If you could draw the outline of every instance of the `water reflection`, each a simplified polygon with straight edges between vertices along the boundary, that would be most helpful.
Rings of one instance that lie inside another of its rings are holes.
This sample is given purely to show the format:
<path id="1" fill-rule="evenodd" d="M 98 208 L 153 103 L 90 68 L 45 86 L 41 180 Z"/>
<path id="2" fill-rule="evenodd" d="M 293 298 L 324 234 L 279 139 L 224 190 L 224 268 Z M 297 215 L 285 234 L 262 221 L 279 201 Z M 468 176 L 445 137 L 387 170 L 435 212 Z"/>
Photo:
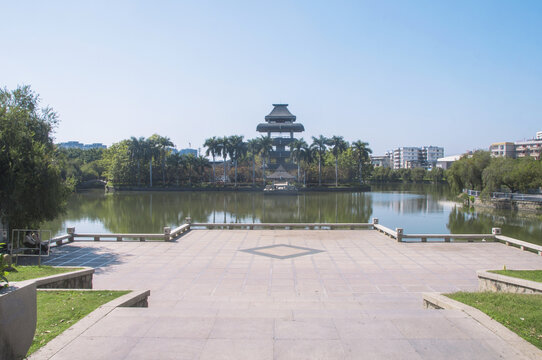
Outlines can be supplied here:
<path id="1" fill-rule="evenodd" d="M 401 185 L 373 187 L 373 192 L 368 193 L 352 192 L 330 193 L 313 192 L 296 195 L 264 195 L 258 192 L 125 192 L 107 195 L 102 192 L 94 191 L 74 194 L 70 200 L 67 213 L 42 227 L 50 229 L 55 233 L 64 233 L 67 226 L 75 226 L 78 232 L 142 232 L 161 232 L 164 226 L 176 226 L 183 223 L 185 218 L 190 216 L 194 222 L 224 222 L 247 223 L 272 222 L 369 222 L 372 217 L 378 217 L 383 224 L 392 228 L 401 227 L 408 233 L 487 233 L 495 226 L 501 227 L 506 235 L 537 243 L 542 243 L 541 216 L 507 212 L 473 212 L 452 201 L 454 197 L 446 187 L 431 185 Z"/>

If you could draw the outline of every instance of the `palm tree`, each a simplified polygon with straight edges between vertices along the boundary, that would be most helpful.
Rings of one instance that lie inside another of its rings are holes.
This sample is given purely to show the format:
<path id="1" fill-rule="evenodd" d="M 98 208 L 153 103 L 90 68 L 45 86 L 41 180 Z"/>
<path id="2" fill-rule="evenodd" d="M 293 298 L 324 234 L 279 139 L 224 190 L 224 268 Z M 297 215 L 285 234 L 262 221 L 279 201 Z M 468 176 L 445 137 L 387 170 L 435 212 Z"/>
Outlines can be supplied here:
<path id="1" fill-rule="evenodd" d="M 235 170 L 235 187 L 237 187 L 237 169 L 238 161 L 246 152 L 246 145 L 243 141 L 243 136 L 234 135 L 229 137 L 228 142 L 228 152 L 230 159 L 234 162 Z"/>
<path id="2" fill-rule="evenodd" d="M 205 169 L 210 167 L 208 158 L 201 156 L 196 157 L 195 159 L 194 166 L 196 170 L 196 172 L 200 178 L 201 179 L 204 177 Z"/>
<path id="3" fill-rule="evenodd" d="M 330 139 L 329 140 L 329 144 L 332 148 L 332 153 L 335 158 L 335 185 L 337 188 L 338 184 L 338 158 L 341 153 L 345 151 L 348 147 L 348 143 L 344 140 L 342 136 L 334 136 Z"/>
<path id="4" fill-rule="evenodd" d="M 356 142 L 352 143 L 352 148 L 356 158 L 357 163 L 358 163 L 359 172 L 360 186 L 363 182 L 362 176 L 362 172 L 363 164 L 365 163 L 369 160 L 369 156 L 372 152 L 372 150 L 367 146 L 370 145 L 366 142 L 362 142 L 361 140 L 357 140 Z"/>
<path id="5" fill-rule="evenodd" d="M 318 176 L 319 182 L 319 186 L 321 186 L 321 163 L 322 157 L 325 153 L 326 149 L 327 144 L 328 146 L 329 139 L 321 135 L 317 138 L 313 136 L 312 138 L 314 143 L 311 144 L 311 148 L 316 150 L 318 157 L 318 169 L 319 173 Z"/>
<path id="6" fill-rule="evenodd" d="M 252 160 L 252 179 L 253 187 L 255 184 L 255 157 L 259 152 L 259 141 L 256 137 L 256 139 L 249 139 L 247 142 L 247 147 L 248 153 L 249 153 Z"/>
<path id="7" fill-rule="evenodd" d="M 212 168 L 213 174 L 213 184 L 216 180 L 215 171 L 215 157 L 218 153 L 218 140 L 216 137 L 212 137 L 205 140 L 204 147 L 207 147 L 206 153 L 206 157 L 207 156 L 211 155 L 213 160 Z"/>
<path id="8" fill-rule="evenodd" d="M 306 165 L 310 164 L 313 160 L 316 154 L 315 155 L 315 150 L 311 148 L 308 144 L 305 144 L 302 149 L 302 151 L 301 155 L 302 155 L 301 159 Z M 306 185 L 306 170 L 304 170 L 304 185 Z"/>
<path id="9" fill-rule="evenodd" d="M 164 137 L 157 134 L 153 134 L 148 140 L 154 149 L 153 153 L 160 161 L 162 173 L 162 186 L 165 186 L 165 171 L 166 157 L 170 149 L 174 145 L 168 137 Z M 151 166 L 151 173 L 152 171 L 152 164 Z"/>
<path id="10" fill-rule="evenodd" d="M 304 153 L 303 155 L 304 150 L 308 145 L 305 140 L 302 138 L 300 139 L 295 139 L 291 144 L 290 142 L 291 155 L 297 164 L 297 180 L 299 183 L 300 179 L 300 164 L 302 157 L 303 159 Z"/>
<path id="11" fill-rule="evenodd" d="M 150 187 L 154 186 L 153 185 L 153 174 L 152 176 L 153 162 L 155 158 L 156 158 L 158 153 L 158 149 L 156 141 L 156 136 L 159 136 L 155 134 L 148 138 L 145 142 L 145 160 L 149 160 L 149 177 Z"/>
<path id="12" fill-rule="evenodd" d="M 191 183 L 191 177 L 193 168 L 195 165 L 196 161 L 196 157 L 192 154 L 191 153 L 182 156 L 182 161 L 185 168 L 187 169 L 188 173 L 188 179 L 190 185 Z"/>
<path id="13" fill-rule="evenodd" d="M 218 138 L 217 141 L 217 154 L 223 156 L 223 165 L 224 175 L 223 182 L 224 180 L 224 185 L 225 187 L 226 179 L 226 161 L 228 153 L 229 143 L 229 138 L 225 136 L 224 137 Z"/>
<path id="14" fill-rule="evenodd" d="M 136 175 L 137 181 L 137 186 L 140 186 L 140 167 L 141 161 L 144 156 L 145 148 L 145 138 L 143 137 L 137 138 L 132 136 L 129 145 L 129 149 L 131 156 L 133 160 L 137 161 L 137 171 Z"/>
<path id="15" fill-rule="evenodd" d="M 265 187 L 266 177 L 265 171 L 266 169 L 266 160 L 273 148 L 273 141 L 271 137 L 269 136 L 263 136 L 263 135 L 258 139 L 259 141 L 259 150 L 262 156 L 263 166 L 263 183 Z"/>

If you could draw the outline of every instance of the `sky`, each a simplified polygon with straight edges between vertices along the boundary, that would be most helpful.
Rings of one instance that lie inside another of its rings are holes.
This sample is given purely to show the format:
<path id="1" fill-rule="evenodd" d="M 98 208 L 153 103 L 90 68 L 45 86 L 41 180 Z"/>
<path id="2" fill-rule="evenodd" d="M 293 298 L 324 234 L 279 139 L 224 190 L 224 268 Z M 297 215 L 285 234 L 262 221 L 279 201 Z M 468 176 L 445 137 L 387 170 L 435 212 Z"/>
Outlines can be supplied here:
<path id="1" fill-rule="evenodd" d="M 169 137 L 179 148 L 202 148 L 205 139 L 212 136 L 244 135 L 246 139 L 258 136 L 256 127 L 272 109 L 272 103 L 286 103 L 306 130 L 302 135 L 309 143 L 312 136 L 342 136 L 349 141 L 362 140 L 368 142 L 377 156 L 394 147 L 431 145 L 444 147 L 446 156 L 481 148 L 487 149 L 492 142 L 521 140 L 534 137 L 537 131 L 542 131 L 542 1 L 464 0 L 346 1 L 30 1 L 0 1 L 0 86 L 13 89 L 20 85 L 28 85 L 59 114 L 60 122 L 54 133 L 55 142 L 75 140 L 85 143 L 99 142 L 109 145 L 130 137 L 147 137 L 155 133 Z"/>

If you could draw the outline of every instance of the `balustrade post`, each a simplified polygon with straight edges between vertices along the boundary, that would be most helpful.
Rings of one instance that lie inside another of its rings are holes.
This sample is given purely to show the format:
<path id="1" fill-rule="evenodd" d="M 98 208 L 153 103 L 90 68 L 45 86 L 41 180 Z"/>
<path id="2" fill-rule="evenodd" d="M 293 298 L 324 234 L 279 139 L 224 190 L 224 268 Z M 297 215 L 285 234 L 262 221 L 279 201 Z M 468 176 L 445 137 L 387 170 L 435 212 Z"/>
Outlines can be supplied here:
<path id="1" fill-rule="evenodd" d="M 166 241 L 170 240 L 171 236 L 171 227 L 164 227 L 164 241 Z"/>
<path id="2" fill-rule="evenodd" d="M 74 240 L 75 231 L 75 227 L 68 227 L 67 230 L 67 234 L 69 234 L 70 235 L 68 239 L 69 242 L 73 242 Z"/>
<path id="3" fill-rule="evenodd" d="M 396 228 L 397 240 L 398 242 L 402 242 L 403 234 L 403 228 Z"/>

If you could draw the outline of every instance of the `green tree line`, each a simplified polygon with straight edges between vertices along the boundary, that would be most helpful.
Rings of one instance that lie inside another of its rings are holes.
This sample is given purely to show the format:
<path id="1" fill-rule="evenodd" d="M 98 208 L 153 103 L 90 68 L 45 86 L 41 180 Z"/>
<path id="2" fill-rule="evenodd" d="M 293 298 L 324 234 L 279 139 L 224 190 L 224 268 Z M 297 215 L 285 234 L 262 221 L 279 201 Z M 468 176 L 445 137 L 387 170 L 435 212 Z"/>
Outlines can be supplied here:
<path id="1" fill-rule="evenodd" d="M 244 137 L 239 135 L 220 137 L 212 137 L 205 140 L 205 156 L 180 155 L 169 138 L 155 134 L 147 138 L 132 138 L 123 140 L 105 149 L 80 150 L 76 149 L 57 149 L 56 153 L 62 167 L 62 175 L 66 181 L 78 184 L 95 179 L 103 180 L 116 185 L 141 186 L 219 186 L 228 182 L 235 186 L 242 184 L 255 186 L 265 184 L 269 175 L 273 142 L 272 138 L 263 136 L 245 141 Z M 333 185 L 363 183 L 369 181 L 373 169 L 369 156 L 372 152 L 367 142 L 357 141 L 349 145 L 340 135 L 329 138 L 320 135 L 309 144 L 303 139 L 295 139 L 291 145 L 291 161 L 296 168 L 296 180 L 308 185 L 325 184 Z"/>
<path id="2" fill-rule="evenodd" d="M 531 190 L 542 187 L 542 161 L 534 159 L 530 157 L 516 159 L 499 157 L 493 158 L 488 151 L 476 151 L 473 155 L 465 156 L 455 162 L 446 174 L 448 182 L 454 191 L 459 192 L 464 189 L 481 190 L 483 195 L 487 195 L 492 192 L 499 191 L 521 192 L 525 193 Z"/>

